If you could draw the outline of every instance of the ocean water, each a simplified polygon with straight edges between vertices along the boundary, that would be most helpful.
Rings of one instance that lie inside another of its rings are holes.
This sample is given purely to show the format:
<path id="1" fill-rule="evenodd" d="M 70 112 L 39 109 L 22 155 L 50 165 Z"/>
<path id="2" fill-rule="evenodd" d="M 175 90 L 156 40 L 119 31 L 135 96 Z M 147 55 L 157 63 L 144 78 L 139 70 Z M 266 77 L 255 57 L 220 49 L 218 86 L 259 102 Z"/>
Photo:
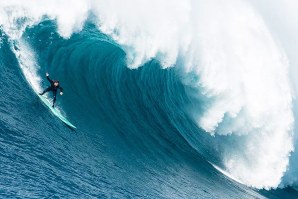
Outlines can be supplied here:
<path id="1" fill-rule="evenodd" d="M 297 139 L 297 126 L 296 95 L 298 82 L 296 77 L 298 44 L 296 37 L 298 30 L 297 15 L 298 4 L 294 1 L 253 1 L 231 0 L 223 2 L 219 0 L 205 1 L 129 0 L 125 1 L 111 0 L 107 2 L 100 0 L 57 1 L 29 0 L 25 2 L 17 0 L 1 0 L 0 6 L 0 198 L 218 198 L 222 199 L 241 198 L 298 198 Z M 57 107 L 78 129 L 71 129 L 55 117 L 33 91 L 41 91 L 49 85 L 44 75 L 48 71 L 51 78 L 60 80 L 65 95 L 57 97 Z"/>

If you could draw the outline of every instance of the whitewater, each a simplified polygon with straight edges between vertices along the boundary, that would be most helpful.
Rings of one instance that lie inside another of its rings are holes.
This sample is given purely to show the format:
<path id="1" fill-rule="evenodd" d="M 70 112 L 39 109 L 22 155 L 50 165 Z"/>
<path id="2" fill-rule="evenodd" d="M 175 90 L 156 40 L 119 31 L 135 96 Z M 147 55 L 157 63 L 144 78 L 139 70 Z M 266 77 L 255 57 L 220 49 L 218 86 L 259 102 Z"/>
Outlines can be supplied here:
<path id="1" fill-rule="evenodd" d="M 281 1 L 275 0 L 183 0 L 125 0 L 72 0 L 26 0 L 0 0 L 0 91 L 0 166 L 1 170 L 0 195 L 6 198 L 72 197 L 87 198 L 273 198 L 298 198 L 298 142 L 297 81 L 298 51 L 298 2 L 294 0 Z M 34 91 L 42 91 L 47 85 L 45 78 L 46 71 L 61 82 L 66 94 L 58 97 L 57 109 L 72 122 L 76 124 L 77 130 L 73 131 L 65 126 L 43 106 Z"/>

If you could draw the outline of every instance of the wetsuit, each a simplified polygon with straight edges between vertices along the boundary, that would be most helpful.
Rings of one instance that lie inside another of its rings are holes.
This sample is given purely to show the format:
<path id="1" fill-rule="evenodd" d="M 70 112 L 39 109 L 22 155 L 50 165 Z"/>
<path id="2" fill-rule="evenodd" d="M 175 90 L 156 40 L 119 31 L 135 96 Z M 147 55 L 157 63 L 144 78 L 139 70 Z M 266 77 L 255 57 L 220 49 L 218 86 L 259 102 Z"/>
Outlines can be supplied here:
<path id="1" fill-rule="evenodd" d="M 57 91 L 59 88 L 61 92 L 63 92 L 63 88 L 58 84 L 58 86 L 55 86 L 54 83 L 57 82 L 52 80 L 48 77 L 50 76 L 47 76 L 47 80 L 49 81 L 51 85 L 47 88 L 41 93 L 39 94 L 41 95 L 45 94 L 47 92 L 52 91 L 53 93 L 53 104 L 52 106 L 54 109 L 54 105 L 56 101 L 56 97 Z"/>

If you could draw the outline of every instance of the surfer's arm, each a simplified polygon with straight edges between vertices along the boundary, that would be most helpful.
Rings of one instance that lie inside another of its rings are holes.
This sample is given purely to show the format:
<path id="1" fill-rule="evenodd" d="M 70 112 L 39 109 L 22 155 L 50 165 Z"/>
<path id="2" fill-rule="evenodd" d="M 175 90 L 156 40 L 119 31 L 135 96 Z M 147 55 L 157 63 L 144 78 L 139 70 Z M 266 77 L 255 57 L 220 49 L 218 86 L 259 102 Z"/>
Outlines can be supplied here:
<path id="1" fill-rule="evenodd" d="M 48 73 L 46 76 L 48 81 L 52 84 L 53 82 L 54 81 L 50 79 Z"/>
<path id="2" fill-rule="evenodd" d="M 63 89 L 60 85 L 59 90 L 60 88 L 60 95 L 63 95 Z"/>

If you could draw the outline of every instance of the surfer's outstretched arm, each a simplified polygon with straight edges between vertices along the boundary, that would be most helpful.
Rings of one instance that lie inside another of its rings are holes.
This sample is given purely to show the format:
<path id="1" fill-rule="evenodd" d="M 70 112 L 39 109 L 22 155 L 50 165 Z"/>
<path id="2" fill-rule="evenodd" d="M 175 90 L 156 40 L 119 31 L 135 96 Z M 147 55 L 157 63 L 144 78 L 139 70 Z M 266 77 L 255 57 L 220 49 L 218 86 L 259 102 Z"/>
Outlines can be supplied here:
<path id="1" fill-rule="evenodd" d="M 60 88 L 60 95 L 63 95 L 63 89 L 60 85 L 59 90 Z"/>
<path id="2" fill-rule="evenodd" d="M 46 74 L 47 80 L 52 84 L 53 82 L 54 81 L 49 78 L 49 74 L 47 72 Z"/>

